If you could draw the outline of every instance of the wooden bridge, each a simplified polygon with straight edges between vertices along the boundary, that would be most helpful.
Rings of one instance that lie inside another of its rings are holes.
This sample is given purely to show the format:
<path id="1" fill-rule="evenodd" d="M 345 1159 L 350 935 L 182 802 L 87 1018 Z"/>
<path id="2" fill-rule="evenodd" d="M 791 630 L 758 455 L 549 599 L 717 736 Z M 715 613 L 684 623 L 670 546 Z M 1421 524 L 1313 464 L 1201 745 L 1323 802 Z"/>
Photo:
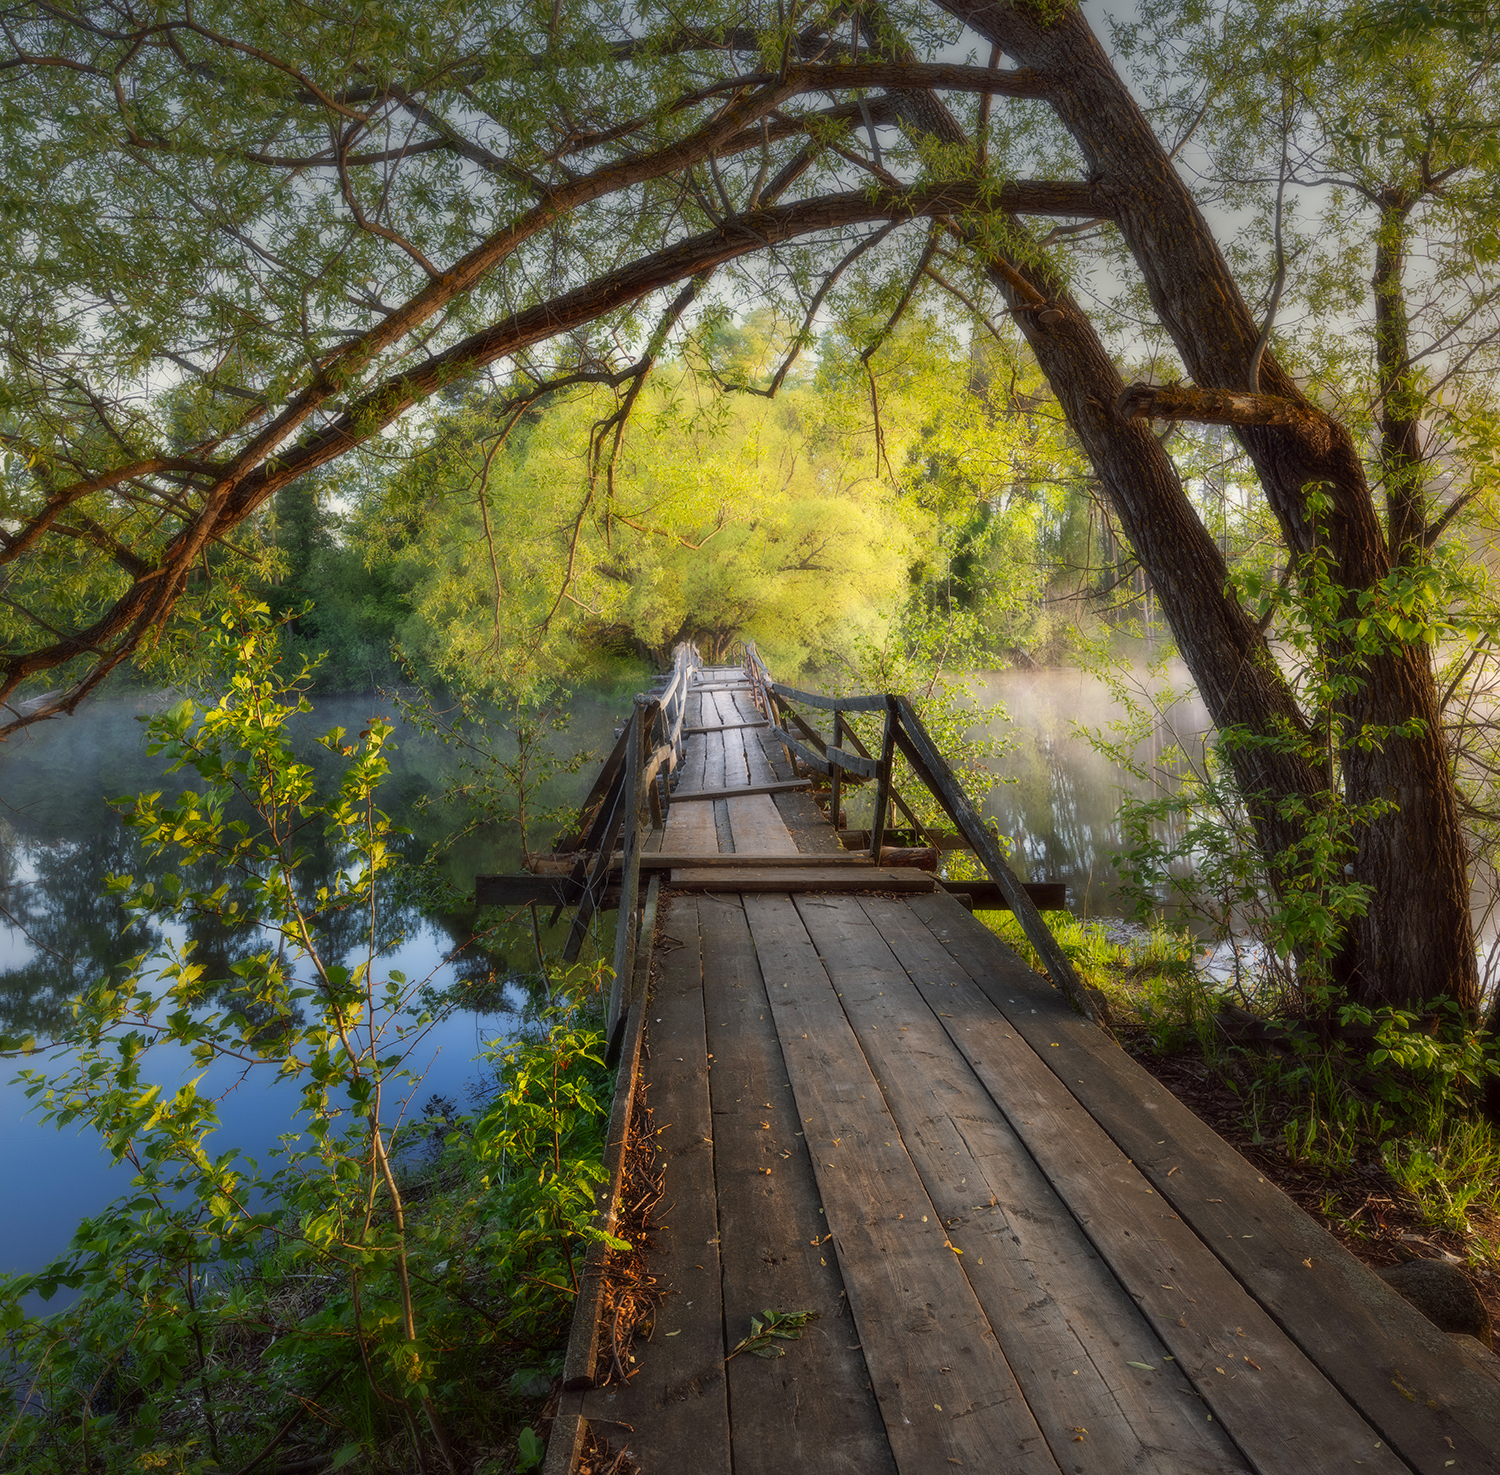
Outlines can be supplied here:
<path id="1" fill-rule="evenodd" d="M 603 901 L 619 904 L 612 1046 L 620 1061 L 601 1220 L 614 1227 L 633 1207 L 619 1197 L 643 1138 L 654 1144 L 664 1188 L 636 1275 L 654 1280 L 655 1312 L 642 1319 L 603 1255 L 590 1255 L 545 1467 L 549 1475 L 631 1468 L 606 1451 L 627 1453 L 647 1475 L 981 1470 L 1030 1475 L 1256 1471 L 1261 1475 L 1500 1471 L 1500 1386 L 1486 1365 L 1401 1300 L 1121 1051 L 1089 1016 L 1089 1002 L 1054 945 L 1039 946 L 1058 988 L 1023 964 L 967 907 L 1010 903 L 1034 938 L 1046 928 L 904 701 L 882 696 L 833 701 L 772 683 L 751 650 L 745 669 L 701 668 L 683 651 L 663 691 L 639 702 L 548 894 L 577 904 L 581 927 Z M 994 889 L 953 893 L 923 869 L 880 866 L 895 753 L 903 752 L 992 876 Z M 817 1313 L 779 1359 L 733 1352 L 765 1313 Z M 852 776 L 877 785 L 873 834 L 838 836 L 839 788 Z M 882 748 L 865 750 L 847 728 L 849 710 L 884 712 Z M 792 769 L 792 756 L 831 779 L 829 821 Z M 518 879 L 486 878 L 480 895 L 516 899 Z M 796 707 L 833 713 L 830 741 Z"/>

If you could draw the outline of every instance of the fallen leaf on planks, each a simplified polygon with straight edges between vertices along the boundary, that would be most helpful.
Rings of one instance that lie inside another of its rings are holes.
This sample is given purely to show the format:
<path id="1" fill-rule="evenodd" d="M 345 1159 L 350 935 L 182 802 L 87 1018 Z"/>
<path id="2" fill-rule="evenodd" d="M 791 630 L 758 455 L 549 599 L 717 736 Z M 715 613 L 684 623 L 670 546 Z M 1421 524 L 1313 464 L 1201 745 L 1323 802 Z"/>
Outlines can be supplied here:
<path id="1" fill-rule="evenodd" d="M 1149 1371 L 1153 1371 L 1156 1369 L 1152 1365 L 1136 1361 L 1128 1361 L 1127 1366 Z"/>
<path id="2" fill-rule="evenodd" d="M 726 1362 L 744 1350 L 763 1358 L 778 1358 L 785 1355 L 784 1341 L 800 1339 L 806 1327 L 821 1315 L 815 1310 L 784 1312 L 766 1310 L 750 1318 L 750 1334 L 739 1342 L 726 1357 Z"/>

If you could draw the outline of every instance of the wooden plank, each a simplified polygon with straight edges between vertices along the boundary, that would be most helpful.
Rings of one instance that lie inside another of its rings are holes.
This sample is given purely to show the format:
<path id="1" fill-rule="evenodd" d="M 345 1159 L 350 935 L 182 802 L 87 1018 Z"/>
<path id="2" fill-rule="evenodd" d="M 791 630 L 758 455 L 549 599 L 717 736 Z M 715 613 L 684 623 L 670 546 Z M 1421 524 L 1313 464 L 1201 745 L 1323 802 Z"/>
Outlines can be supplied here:
<path id="1" fill-rule="evenodd" d="M 1050 1067 L 1182 1220 L 1191 1227 L 1400 1456 L 1424 1475 L 1461 1470 L 1500 1471 L 1500 1386 L 1467 1366 L 1444 1335 L 1318 1226 L 1128 1056 L 1071 1012 L 1052 988 L 949 897 L 913 898 L 911 910 Z"/>
<path id="2" fill-rule="evenodd" d="M 703 964 L 696 899 L 673 900 L 657 933 L 683 945 L 658 954 L 656 990 L 645 1016 L 649 1061 L 643 1072 L 658 1128 L 657 1145 L 665 1166 L 667 1191 L 649 1264 L 660 1286 L 670 1288 L 648 1343 L 638 1337 L 633 1345 L 636 1371 L 628 1384 L 597 1389 L 587 1395 L 584 1406 L 587 1417 L 630 1425 L 629 1449 L 647 1471 L 729 1470 L 729 1426 L 725 1377 L 717 1219 L 702 984 Z"/>
<path id="3" fill-rule="evenodd" d="M 594 783 L 579 810 L 579 823 L 574 829 L 559 836 L 554 845 L 556 851 L 571 851 L 580 847 L 594 811 L 605 798 L 625 758 L 626 734 L 622 732 L 602 765 Z"/>
<path id="4" fill-rule="evenodd" d="M 577 1469 L 584 1447 L 587 1423 L 577 1412 L 559 1410 L 554 1418 L 541 1475 L 570 1475 Z"/>
<path id="5" fill-rule="evenodd" d="M 638 1084 L 644 1010 L 638 1007 L 627 1025 L 607 1128 L 604 1164 L 607 1179 L 597 1192 L 597 1220 L 606 1230 L 613 1231 L 618 1218 L 618 1204 L 625 1154 Z M 602 1269 L 605 1251 L 597 1242 L 588 1251 L 571 1324 L 562 1380 L 565 1391 L 593 1387 L 599 1345 L 600 1319 L 604 1288 Z M 648 933 L 646 947 L 648 972 L 650 941 Z"/>
<path id="6" fill-rule="evenodd" d="M 674 793 L 671 798 L 663 831 L 662 849 L 680 853 L 717 853 L 718 845 L 711 806 L 689 804 L 679 807 Z M 706 740 L 701 737 L 686 743 L 681 772 L 684 787 L 702 787 L 706 756 Z M 701 705 L 695 695 L 689 695 L 689 708 L 697 708 L 701 715 Z"/>
<path id="7" fill-rule="evenodd" d="M 688 805 L 679 807 L 673 803 L 669 809 L 663 831 L 662 845 L 674 854 L 696 854 L 715 855 L 719 851 L 712 807 L 707 805 Z"/>
<path id="8" fill-rule="evenodd" d="M 763 718 L 758 721 L 722 723 L 717 725 L 685 727 L 682 730 L 683 736 L 740 729 L 765 728 L 769 725 Z"/>
<path id="9" fill-rule="evenodd" d="M 833 697 L 801 690 L 773 681 L 768 681 L 769 688 L 782 698 L 824 710 L 861 711 L 886 711 L 887 700 L 884 695 L 857 695 Z"/>
<path id="10" fill-rule="evenodd" d="M 952 896 L 967 899 L 974 910 L 1010 910 L 1010 902 L 1000 887 L 992 881 L 954 881 L 940 880 L 941 887 Z M 1038 910 L 1064 910 L 1066 902 L 1066 882 L 1027 882 L 1022 884 L 1024 892 Z"/>
<path id="11" fill-rule="evenodd" d="M 584 891 L 578 902 L 563 950 L 563 961 L 570 963 L 576 961 L 594 912 L 602 905 L 604 888 L 607 882 L 605 858 L 610 854 L 623 819 L 625 782 L 623 771 L 617 773 L 604 805 L 584 835 L 583 848 L 598 852 L 590 862 L 580 861 L 573 871 L 572 880 L 583 883 Z"/>
<path id="12" fill-rule="evenodd" d="M 727 804 L 735 855 L 751 858 L 758 863 L 766 859 L 795 858 L 795 845 L 770 796 L 762 794 L 754 797 L 728 799 Z"/>
<path id="13" fill-rule="evenodd" d="M 876 762 L 827 744 L 816 750 L 790 734 L 786 729 L 772 724 L 771 731 L 810 767 L 823 774 L 832 774 L 835 768 L 867 778 L 875 777 L 878 766 Z"/>
<path id="14" fill-rule="evenodd" d="M 739 783 L 740 775 L 732 774 L 728 764 L 725 746 L 726 740 L 721 730 L 700 738 L 705 754 L 702 789 L 711 790 Z M 721 852 L 731 851 L 733 847 L 727 808 L 721 802 L 715 802 L 712 807 L 715 829 L 715 849 Z M 715 696 L 701 697 L 701 711 L 706 722 L 719 718 Z"/>
<path id="15" fill-rule="evenodd" d="M 883 891 L 907 894 L 923 894 L 933 891 L 935 883 L 930 874 L 910 868 L 882 868 L 867 866 L 847 870 L 816 866 L 805 871 L 789 868 L 770 869 L 749 867 L 743 869 L 686 867 L 673 871 L 667 884 L 672 891 L 766 893 L 802 893 Z"/>
<path id="16" fill-rule="evenodd" d="M 748 1332 L 750 1316 L 768 1309 L 818 1311 L 821 1318 L 778 1360 L 742 1355 L 727 1364 L 734 1475 L 780 1475 L 816 1469 L 822 1475 L 882 1475 L 895 1469 L 863 1355 L 848 1317 L 836 1255 L 821 1240 L 826 1232 L 812 1167 L 744 911 L 737 899 L 706 898 L 698 905 L 706 968 L 706 1022 L 714 1059 L 710 1079 L 725 1323 L 730 1344 Z"/>
<path id="17" fill-rule="evenodd" d="M 899 1470 L 933 1472 L 955 1467 L 1020 1475 L 1058 1470 L 943 1231 L 805 929 L 789 897 L 749 896 L 744 902 L 820 1193 L 871 1378 Z"/>
<path id="18" fill-rule="evenodd" d="M 628 998 L 629 975 L 636 950 L 636 932 L 641 849 L 644 836 L 641 821 L 642 802 L 640 765 L 648 706 L 639 697 L 629 719 L 625 780 L 621 895 L 618 907 L 615 944 L 612 966 L 614 975 L 609 994 L 606 1021 L 606 1041 L 613 1041 Z"/>
<path id="19" fill-rule="evenodd" d="M 786 868 L 835 867 L 846 869 L 873 868 L 873 863 L 868 856 L 839 853 L 810 855 L 794 853 L 733 853 L 713 856 L 662 851 L 641 856 L 642 869 L 672 869 L 689 865 L 696 868 L 782 869 Z"/>
<path id="20" fill-rule="evenodd" d="M 872 855 L 878 858 L 883 843 L 884 831 L 888 826 L 897 726 L 896 708 L 892 702 L 888 702 L 882 737 L 882 750 L 877 769 L 877 787 L 872 815 L 870 848 Z"/>
<path id="21" fill-rule="evenodd" d="M 791 791 L 773 794 L 773 801 L 799 850 L 805 853 L 838 853 L 841 848 L 830 825 L 810 793 Z M 773 734 L 768 731 L 758 734 L 746 744 L 751 753 L 752 781 L 769 782 L 793 778 L 784 751 Z M 736 696 L 737 709 L 745 716 L 756 711 L 752 694 Z"/>
<path id="22" fill-rule="evenodd" d="M 904 918 L 894 911 L 882 914 L 882 931 L 935 1016 L 1043 1172 L 1207 1405 L 1260 1475 L 1316 1475 L 1355 1467 L 1395 1474 L 1405 1468 L 1383 1437 L 1312 1363 L 1074 1098 L 1075 1083 L 1062 1081 L 1039 1056 L 1056 1054 L 1051 1038 L 1034 1050 L 1016 1023 L 1000 1012 L 908 907 Z"/>
<path id="23" fill-rule="evenodd" d="M 1036 1418 L 1060 1462 L 1081 1429 L 1088 1466 L 1104 1471 L 1245 1472 L 1249 1469 L 1221 1427 L 1212 1422 L 1125 1290 L 1097 1254 L 943 1029 L 881 935 L 881 918 L 907 915 L 901 901 L 846 899 L 834 905 L 799 905 L 799 910 L 942 1223 Z M 1154 1373 L 1129 1366 L 1131 1360 L 1152 1366 Z"/>
<path id="24" fill-rule="evenodd" d="M 732 797 L 746 797 L 754 794 L 786 792 L 810 787 L 810 780 L 803 779 L 752 785 L 706 788 L 699 790 L 680 790 L 672 795 L 672 805 L 697 800 L 716 800 Z"/>
<path id="25" fill-rule="evenodd" d="M 749 783 L 764 784 L 789 780 L 795 777 L 789 770 L 780 771 L 768 760 L 767 750 L 780 752 L 771 729 L 755 704 L 753 692 L 735 694 L 733 709 L 736 715 L 746 720 L 759 718 L 761 726 L 742 730 L 740 741 L 745 748 Z"/>

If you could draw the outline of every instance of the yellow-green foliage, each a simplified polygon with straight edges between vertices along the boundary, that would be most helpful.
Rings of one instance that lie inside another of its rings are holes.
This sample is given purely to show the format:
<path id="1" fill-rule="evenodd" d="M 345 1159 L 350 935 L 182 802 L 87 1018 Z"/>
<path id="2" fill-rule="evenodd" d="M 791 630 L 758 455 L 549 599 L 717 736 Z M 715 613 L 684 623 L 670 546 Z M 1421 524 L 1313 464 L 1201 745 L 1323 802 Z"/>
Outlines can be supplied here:
<path id="1" fill-rule="evenodd" d="M 590 468 L 590 429 L 614 410 L 613 396 L 597 390 L 552 404 L 535 423 L 524 423 L 491 455 L 498 429 L 486 404 L 472 405 L 444 425 L 430 449 L 398 474 L 370 522 L 396 524 L 420 514 L 420 529 L 404 553 L 418 568 L 414 619 L 404 634 L 407 646 L 443 670 L 469 678 L 559 674 L 574 667 L 587 647 L 612 633 L 659 657 L 679 639 L 755 638 L 780 669 L 794 669 L 858 632 L 872 629 L 901 594 L 929 517 L 881 478 L 851 472 L 838 458 L 839 445 L 808 422 L 808 390 L 790 387 L 774 401 L 758 397 L 720 398 L 680 366 L 661 370 L 645 391 L 611 471 Z"/>
<path id="2" fill-rule="evenodd" d="M 514 424 L 500 397 L 472 397 L 435 420 L 364 484 L 354 533 L 369 557 L 404 560 L 415 613 L 400 636 L 405 649 L 451 677 L 510 688 L 573 675 L 601 648 L 661 660 L 680 639 L 696 639 L 718 657 L 735 638 L 752 638 L 775 670 L 791 675 L 884 639 L 916 588 L 926 585 L 940 601 L 979 610 L 1006 642 L 1029 636 L 1050 567 L 1037 551 L 1042 532 L 1061 516 L 1070 455 L 1035 397 L 1035 371 L 1018 369 L 995 344 L 971 345 L 938 320 L 913 311 L 866 366 L 854 340 L 829 332 L 773 397 L 723 388 L 766 389 L 787 349 L 787 328 L 763 310 L 739 325 L 712 324 L 649 377 L 616 441 L 619 391 L 591 385 L 541 403 Z"/>

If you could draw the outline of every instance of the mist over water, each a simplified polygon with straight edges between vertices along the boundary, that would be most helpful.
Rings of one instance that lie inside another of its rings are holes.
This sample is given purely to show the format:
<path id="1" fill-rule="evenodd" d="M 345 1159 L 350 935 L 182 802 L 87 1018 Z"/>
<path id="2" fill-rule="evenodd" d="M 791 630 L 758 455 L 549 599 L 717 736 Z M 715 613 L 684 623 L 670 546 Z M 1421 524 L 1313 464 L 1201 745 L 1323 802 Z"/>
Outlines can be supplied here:
<path id="1" fill-rule="evenodd" d="M 1116 817 L 1124 794 L 1152 798 L 1151 790 L 1095 749 L 1084 734 L 1088 729 L 1111 737 L 1110 724 L 1121 720 L 1123 712 L 1105 683 L 1079 669 L 1050 669 L 1033 672 L 1006 671 L 977 674 L 982 701 L 1003 703 L 1010 720 L 992 722 L 982 731 L 1016 745 L 996 763 L 1004 781 L 989 794 L 982 809 L 1012 841 L 1012 862 L 1026 880 L 1063 880 L 1068 886 L 1068 909 L 1087 918 L 1110 919 L 1128 915 L 1119 897 L 1115 861 L 1123 842 Z M 1153 736 L 1137 749 L 1137 759 L 1153 772 L 1167 749 L 1177 743 L 1194 750 L 1211 727 L 1206 709 L 1196 695 L 1165 710 Z M 1185 685 L 1185 669 L 1169 670 L 1168 681 L 1176 689 Z"/>

